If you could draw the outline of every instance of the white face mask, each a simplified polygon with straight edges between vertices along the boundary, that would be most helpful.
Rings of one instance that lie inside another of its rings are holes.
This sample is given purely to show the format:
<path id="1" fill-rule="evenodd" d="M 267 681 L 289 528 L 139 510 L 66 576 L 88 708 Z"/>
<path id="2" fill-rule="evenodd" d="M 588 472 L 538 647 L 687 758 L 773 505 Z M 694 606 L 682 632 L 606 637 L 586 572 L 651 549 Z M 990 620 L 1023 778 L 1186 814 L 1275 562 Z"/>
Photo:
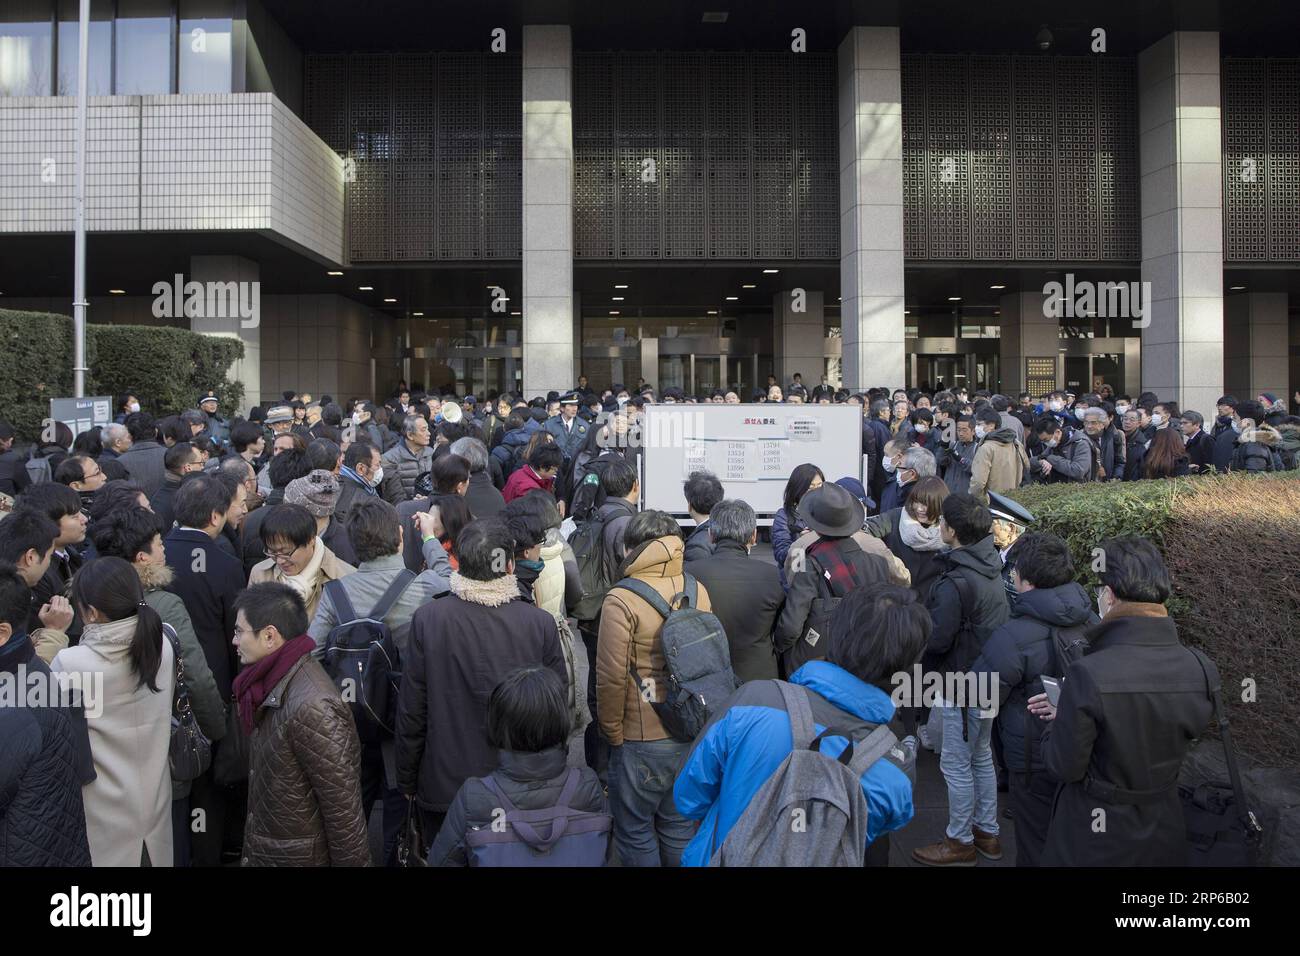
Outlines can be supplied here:
<path id="1" fill-rule="evenodd" d="M 901 486 L 907 483 L 907 479 L 905 479 L 904 475 L 904 471 L 900 470 L 901 471 L 897 471 L 895 476 L 898 485 Z"/>
<path id="2" fill-rule="evenodd" d="M 974 430 L 975 435 L 977 439 L 981 440 L 985 438 L 987 434 L 987 428 L 982 425 L 977 425 Z"/>
<path id="3" fill-rule="evenodd" d="M 1130 406 L 1124 404 L 1120 404 L 1115 407 L 1116 412 L 1121 418 L 1128 411 Z"/>
<path id="4" fill-rule="evenodd" d="M 361 417 L 359 413 L 354 413 L 351 418 L 351 421 L 354 426 L 361 425 Z"/>
<path id="5" fill-rule="evenodd" d="M 1049 409 L 1054 412 L 1059 412 L 1064 408 L 1064 403 L 1059 400 L 1053 400 L 1049 402 Z"/>
<path id="6" fill-rule="evenodd" d="M 384 473 L 382 465 L 374 471 L 371 480 L 371 485 L 374 487 L 378 487 L 382 481 L 384 476 Z"/>
<path id="7" fill-rule="evenodd" d="M 1151 423 L 1157 427 L 1164 423 L 1164 416 L 1158 413 L 1151 416 Z"/>
<path id="8" fill-rule="evenodd" d="M 128 411 L 131 413 L 137 413 L 140 411 L 140 407 L 139 403 L 130 403 L 128 406 Z"/>
<path id="9" fill-rule="evenodd" d="M 1076 418 L 1081 421 L 1084 419 L 1085 414 L 1087 410 L 1086 408 L 1075 408 L 1074 413 Z"/>
<path id="10" fill-rule="evenodd" d="M 917 424 L 913 427 L 915 431 L 920 434 L 924 434 L 929 430 L 929 426 L 922 422 Z"/>
<path id="11" fill-rule="evenodd" d="M 896 466 L 892 459 L 887 458 L 882 460 L 882 466 L 887 473 L 894 474 L 896 470 Z"/>

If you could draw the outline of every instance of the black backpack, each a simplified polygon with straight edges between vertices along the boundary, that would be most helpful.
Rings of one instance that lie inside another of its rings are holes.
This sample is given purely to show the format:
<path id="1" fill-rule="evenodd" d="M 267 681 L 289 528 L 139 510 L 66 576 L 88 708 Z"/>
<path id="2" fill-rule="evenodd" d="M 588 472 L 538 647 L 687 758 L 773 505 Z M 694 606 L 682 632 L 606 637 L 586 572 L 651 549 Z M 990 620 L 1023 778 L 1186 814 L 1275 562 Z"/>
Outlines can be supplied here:
<path id="1" fill-rule="evenodd" d="M 1253 441 L 1240 444 L 1238 453 L 1241 464 L 1241 469 L 1249 473 L 1271 472 L 1275 470 L 1275 466 L 1272 451 L 1262 443 Z"/>
<path id="2" fill-rule="evenodd" d="M 649 701 L 670 735 L 679 742 L 693 741 L 710 717 L 735 690 L 739 683 L 732 668 L 729 643 L 721 623 L 715 615 L 698 609 L 698 586 L 694 577 L 684 572 L 684 591 L 675 596 L 671 604 L 646 582 L 633 578 L 624 578 L 615 586 L 633 592 L 652 606 L 664 618 L 660 638 L 667 665 L 669 685 L 664 702 Z M 652 698 L 656 694 L 642 680 L 634 665 L 630 665 L 631 676 L 643 695 Z"/>
<path id="3" fill-rule="evenodd" d="M 1079 660 L 1087 653 L 1089 646 L 1086 636 L 1088 624 L 1065 628 L 1051 627 L 1052 645 L 1056 660 L 1056 677 L 1063 677 L 1071 664 Z"/>
<path id="4" fill-rule="evenodd" d="M 601 515 L 597 510 L 574 532 L 569 542 L 573 550 L 582 587 L 582 597 L 572 609 L 572 616 L 580 622 L 594 621 L 598 618 L 606 595 L 613 583 L 614 569 L 609 566 L 604 546 L 604 532 L 609 519 L 617 515 Z"/>
<path id="5" fill-rule="evenodd" d="M 327 582 L 324 591 L 330 595 L 340 621 L 330 632 L 324 645 L 323 666 L 337 686 L 344 701 L 351 707 L 360 739 L 369 742 L 392 736 L 401 674 L 398 650 L 384 618 L 416 576 L 412 571 L 403 568 L 367 616 L 361 617 L 355 612 L 342 580 Z"/>

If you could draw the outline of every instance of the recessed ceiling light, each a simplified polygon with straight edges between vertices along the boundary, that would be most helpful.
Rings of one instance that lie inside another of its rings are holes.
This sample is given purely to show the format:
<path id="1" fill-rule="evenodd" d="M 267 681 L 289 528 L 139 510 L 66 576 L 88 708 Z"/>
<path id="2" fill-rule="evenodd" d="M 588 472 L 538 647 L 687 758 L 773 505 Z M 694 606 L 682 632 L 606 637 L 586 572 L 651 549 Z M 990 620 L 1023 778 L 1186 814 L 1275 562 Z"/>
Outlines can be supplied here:
<path id="1" fill-rule="evenodd" d="M 738 296 L 727 296 L 725 301 L 738 301 Z"/>
<path id="2" fill-rule="evenodd" d="M 989 289 L 996 290 L 1002 290 L 1006 288 L 1006 286 L 1001 284 L 991 285 Z"/>
<path id="3" fill-rule="evenodd" d="M 620 302 L 625 300 L 623 299 L 626 297 L 620 296 L 614 296 L 616 297 L 612 297 L 612 301 Z"/>
<path id="4" fill-rule="evenodd" d="M 423 317 L 425 313 L 421 312 L 418 311 L 411 314 L 415 317 Z"/>
<path id="5" fill-rule="evenodd" d="M 510 314 L 513 316 L 520 316 L 522 312 L 518 311 L 512 311 Z"/>
<path id="6" fill-rule="evenodd" d="M 762 270 L 764 274 L 774 274 L 779 272 L 779 270 L 774 268 L 766 269 Z"/>
<path id="7" fill-rule="evenodd" d="M 906 310 L 905 308 L 904 313 L 905 315 L 909 315 L 910 314 L 910 310 Z"/>
<path id="8" fill-rule="evenodd" d="M 954 296 L 952 297 L 948 297 L 948 301 L 952 302 L 961 301 L 961 296 Z"/>
<path id="9" fill-rule="evenodd" d="M 1000 316 L 1000 311 L 995 310 L 994 315 L 995 316 Z"/>
<path id="10" fill-rule="evenodd" d="M 719 311 L 715 310 L 708 310 L 707 314 L 712 315 L 717 315 Z"/>
<path id="11" fill-rule="evenodd" d="M 1229 291 L 1244 291 L 1246 287 L 1244 286 L 1232 286 Z"/>
<path id="12" fill-rule="evenodd" d="M 395 303 L 397 300 L 394 298 L 385 298 L 383 301 L 386 303 Z"/>
<path id="13" fill-rule="evenodd" d="M 617 284 L 613 287 L 616 289 L 627 289 L 629 285 L 625 284 Z"/>
<path id="14" fill-rule="evenodd" d="M 118 295 L 122 295 L 126 294 L 125 290 L 117 289 L 110 289 L 108 294 Z"/>
<path id="15" fill-rule="evenodd" d="M 373 291 L 373 286 L 360 286 L 358 291 Z"/>
<path id="16" fill-rule="evenodd" d="M 619 316 L 621 313 L 618 311 L 612 310 L 607 313 L 611 316 Z"/>
<path id="17" fill-rule="evenodd" d="M 756 288 L 756 284 L 743 284 L 742 287 L 744 289 L 752 289 Z"/>
<path id="18" fill-rule="evenodd" d="M 329 276 L 342 276 L 344 273 L 341 271 L 328 271 L 327 274 Z"/>

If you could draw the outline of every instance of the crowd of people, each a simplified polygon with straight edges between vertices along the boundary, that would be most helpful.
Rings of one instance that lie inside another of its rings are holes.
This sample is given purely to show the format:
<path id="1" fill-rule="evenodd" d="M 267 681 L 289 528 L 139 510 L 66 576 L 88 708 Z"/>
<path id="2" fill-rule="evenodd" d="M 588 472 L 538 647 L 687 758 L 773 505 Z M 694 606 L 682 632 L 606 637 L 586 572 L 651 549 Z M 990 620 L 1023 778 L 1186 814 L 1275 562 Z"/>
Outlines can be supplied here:
<path id="1" fill-rule="evenodd" d="M 736 390 L 693 396 L 641 384 L 534 397 L 433 394 L 402 385 L 388 403 L 297 394 L 228 421 L 211 391 L 189 408 L 157 420 L 137 394 L 120 396 L 115 422 L 76 435 L 58 422 L 27 450 L 0 421 L 0 676 L 98 687 L 94 713 L 86 696 L 0 707 L 0 865 L 42 865 L 509 865 L 885 864 L 890 834 L 911 822 L 916 744 L 938 752 L 950 802 L 944 840 L 912 852 L 916 863 L 959 867 L 1002 856 L 997 790 L 1008 789 L 1018 865 L 1182 864 L 1184 851 L 1175 781 L 1180 758 L 1210 717 L 1195 663 L 1165 611 L 1170 581 L 1156 547 L 1136 537 L 1108 539 L 1096 603 L 1081 587 L 1064 541 L 1002 520 L 994 497 L 1028 483 L 1134 481 L 1199 473 L 1295 469 L 1300 420 L 1272 396 L 1220 399 L 1212 420 L 1152 395 L 1000 395 L 958 388 L 845 391 L 797 377 L 747 396 L 758 402 L 852 403 L 862 408 L 862 479 L 797 465 L 769 531 L 709 472 L 692 473 L 682 487 L 692 524 L 641 506 L 638 423 L 647 403 L 741 402 Z M 993 699 L 897 700 L 898 674 L 925 671 L 992 677 Z M 382 806 L 382 852 L 372 854 L 367 821 Z M 838 769 L 839 777 L 802 759 L 814 751 Z M 1104 833 L 1091 826 L 1098 805 L 1112 810 Z M 770 537 L 771 557 L 753 555 L 761 536 Z M 794 793 L 803 828 L 787 823 Z"/>

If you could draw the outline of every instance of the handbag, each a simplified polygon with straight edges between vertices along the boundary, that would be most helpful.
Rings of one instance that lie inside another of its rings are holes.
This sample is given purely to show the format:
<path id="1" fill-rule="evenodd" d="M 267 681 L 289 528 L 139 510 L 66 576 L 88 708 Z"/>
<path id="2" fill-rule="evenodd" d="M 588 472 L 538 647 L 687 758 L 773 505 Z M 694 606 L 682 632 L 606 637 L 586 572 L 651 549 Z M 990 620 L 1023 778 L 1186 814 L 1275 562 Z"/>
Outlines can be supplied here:
<path id="1" fill-rule="evenodd" d="M 427 847 L 424 837 L 422 820 L 413 798 L 408 800 L 403 823 L 399 833 L 396 851 L 397 864 L 399 868 L 427 867 Z"/>
<path id="2" fill-rule="evenodd" d="M 173 648 L 176 674 L 176 679 L 169 746 L 169 764 L 173 780 L 180 782 L 192 781 L 203 774 L 211 764 L 212 750 L 210 742 L 199 726 L 191 707 L 189 690 L 185 677 L 183 658 L 175 630 L 169 624 L 163 623 L 163 631 Z"/>
<path id="3" fill-rule="evenodd" d="M 1240 867 L 1257 865 L 1264 831 L 1247 801 L 1231 739 L 1230 727 L 1221 698 L 1221 679 L 1216 667 L 1199 649 L 1189 647 L 1202 669 L 1223 745 L 1229 781 L 1206 781 L 1195 787 L 1180 784 L 1178 790 L 1183 809 L 1188 841 L 1188 862 L 1189 866 Z"/>

